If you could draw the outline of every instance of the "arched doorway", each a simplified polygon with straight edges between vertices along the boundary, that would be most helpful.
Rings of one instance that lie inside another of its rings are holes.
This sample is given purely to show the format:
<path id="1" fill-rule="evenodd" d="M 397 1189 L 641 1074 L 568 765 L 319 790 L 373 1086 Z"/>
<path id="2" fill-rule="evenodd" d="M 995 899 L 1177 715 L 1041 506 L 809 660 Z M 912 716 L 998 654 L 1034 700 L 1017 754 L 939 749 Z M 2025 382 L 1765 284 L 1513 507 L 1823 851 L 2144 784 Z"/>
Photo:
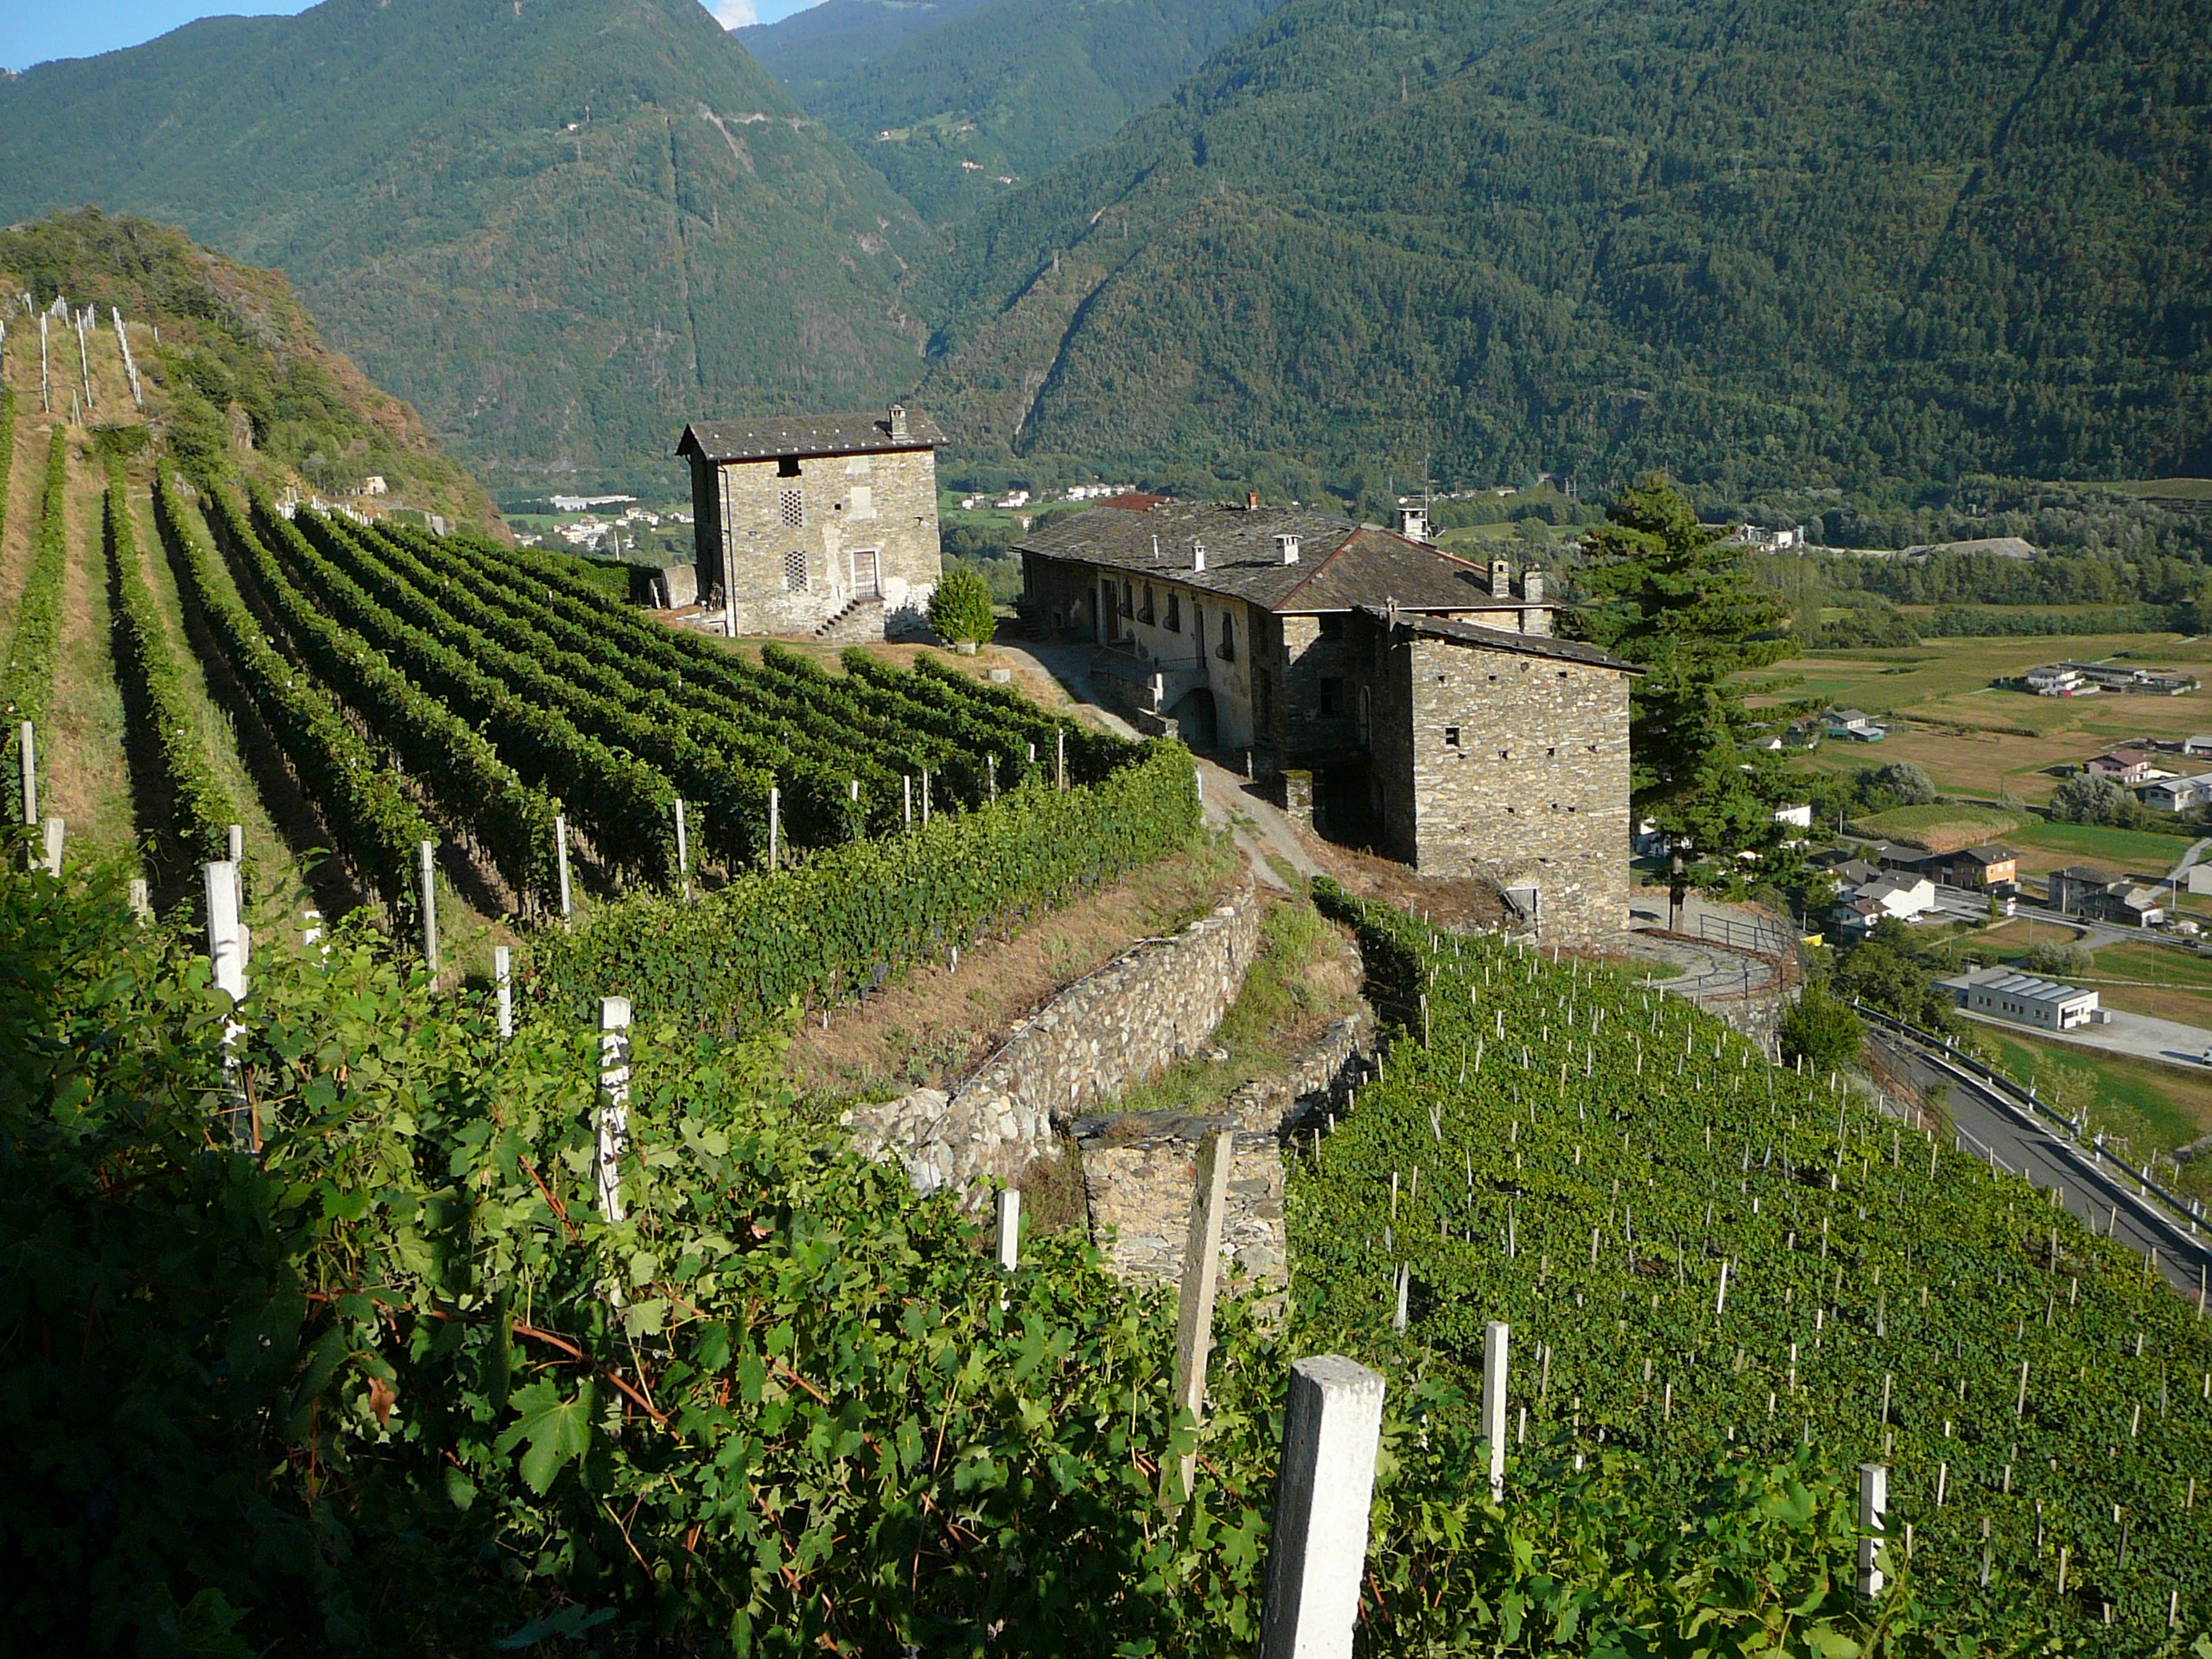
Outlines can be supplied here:
<path id="1" fill-rule="evenodd" d="M 1185 694 L 1168 710 L 1177 723 L 1180 741 L 1189 748 L 1200 752 L 1212 750 L 1217 746 L 1217 732 L 1215 705 L 1211 689 L 1197 688 Z"/>

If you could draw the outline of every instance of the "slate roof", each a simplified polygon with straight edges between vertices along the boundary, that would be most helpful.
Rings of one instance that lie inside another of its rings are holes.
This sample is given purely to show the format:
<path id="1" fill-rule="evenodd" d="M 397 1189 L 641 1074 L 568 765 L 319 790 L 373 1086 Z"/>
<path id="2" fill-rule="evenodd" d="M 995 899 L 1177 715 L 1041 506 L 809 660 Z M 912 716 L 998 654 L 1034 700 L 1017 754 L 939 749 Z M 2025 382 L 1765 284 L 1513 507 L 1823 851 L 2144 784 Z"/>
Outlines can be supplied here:
<path id="1" fill-rule="evenodd" d="M 1041 521 L 1014 544 L 1015 550 L 1171 579 L 1192 588 L 1243 600 L 1279 613 L 1336 612 L 1394 602 L 1402 610 L 1511 610 L 1554 608 L 1549 603 L 1491 596 L 1488 569 L 1389 531 L 1309 510 L 1166 501 L 1141 511 L 1110 504 Z M 1274 538 L 1287 533 L 1301 538 L 1300 563 L 1285 565 Z M 1193 570 L 1193 543 L 1205 547 L 1206 569 Z"/>
<path id="2" fill-rule="evenodd" d="M 1984 866 L 2004 862 L 2017 861 L 2018 853 L 1999 842 L 1987 842 L 1964 849 L 1952 855 L 1972 860 Z"/>
<path id="3" fill-rule="evenodd" d="M 1389 622 L 1418 634 L 1486 648 L 1582 664 L 1639 675 L 1646 671 L 1595 646 L 1580 642 L 1493 628 L 1456 619 L 1396 613 L 1395 616 L 1380 607 L 1363 606 L 1361 611 L 1378 621 Z"/>
<path id="4" fill-rule="evenodd" d="M 770 416 L 749 419 L 696 422 L 686 425 L 676 452 L 680 457 L 697 454 L 711 463 L 784 456 L 828 456 L 936 447 L 947 442 L 942 431 L 926 416 L 910 410 L 906 414 L 907 436 L 893 440 L 887 412 L 859 412 L 819 415 Z"/>

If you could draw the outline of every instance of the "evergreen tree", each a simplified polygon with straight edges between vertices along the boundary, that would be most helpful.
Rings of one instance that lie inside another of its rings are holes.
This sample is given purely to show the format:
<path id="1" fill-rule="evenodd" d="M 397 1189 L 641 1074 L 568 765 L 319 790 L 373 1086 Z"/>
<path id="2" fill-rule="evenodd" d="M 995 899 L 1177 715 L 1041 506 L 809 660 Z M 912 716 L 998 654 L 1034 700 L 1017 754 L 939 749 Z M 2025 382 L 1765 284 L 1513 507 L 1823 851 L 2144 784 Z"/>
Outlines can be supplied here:
<path id="1" fill-rule="evenodd" d="M 1580 582 L 1589 600 L 1570 619 L 1578 635 L 1642 667 L 1631 690 L 1631 805 L 1708 856 L 1770 847 L 1778 838 L 1771 808 L 1788 788 L 1777 761 L 1749 746 L 1754 723 L 1745 704 L 1747 693 L 1773 687 L 1731 680 L 1738 671 L 1770 665 L 1789 651 L 1782 606 L 1751 575 L 1747 549 L 1729 540 L 1727 530 L 1702 525 L 1692 504 L 1664 477 L 1651 474 L 1630 488 L 1608 510 L 1608 523 L 1589 534 Z"/>

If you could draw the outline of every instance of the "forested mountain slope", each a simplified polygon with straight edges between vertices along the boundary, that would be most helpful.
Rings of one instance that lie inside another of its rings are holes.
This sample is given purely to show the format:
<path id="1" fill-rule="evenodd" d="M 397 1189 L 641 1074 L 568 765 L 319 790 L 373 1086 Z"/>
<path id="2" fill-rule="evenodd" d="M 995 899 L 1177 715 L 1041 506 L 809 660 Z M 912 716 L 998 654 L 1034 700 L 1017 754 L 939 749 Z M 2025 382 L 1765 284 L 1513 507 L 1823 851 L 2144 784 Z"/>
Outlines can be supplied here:
<path id="1" fill-rule="evenodd" d="M 927 233 L 880 179 L 819 126 L 692 0 L 327 0 L 296 17 L 209 18 L 128 52 L 41 66 L 0 86 L 0 220 L 88 201 L 169 220 L 229 256 L 283 268 L 334 340 L 423 414 L 486 478 L 589 481 L 667 460 L 683 419 L 734 408 L 871 404 L 913 378 L 918 331 L 899 315 L 891 284 Z"/>
<path id="2" fill-rule="evenodd" d="M 988 0 L 971 7 L 954 2 L 929 11 L 941 21 L 887 50 L 833 67 L 833 57 L 809 41 L 785 56 L 770 40 L 774 31 L 810 29 L 805 12 L 747 39 L 805 106 L 861 149 L 927 219 L 944 222 L 993 202 L 1064 159 L 1108 138 L 1134 116 L 1158 103 L 1211 54 L 1264 16 L 1275 0 Z M 877 0 L 831 0 L 832 4 L 882 10 Z"/>
<path id="3" fill-rule="evenodd" d="M 845 77 L 901 45 L 976 9 L 982 0 L 824 0 L 771 23 L 747 26 L 734 31 L 747 50 L 804 105 L 823 85 Z"/>
<path id="4" fill-rule="evenodd" d="M 1974 473 L 2113 477 L 2211 467 L 2212 2 L 1978 0 L 1943 6 L 1846 4 L 1840 0 L 1483 0 L 1450 6 L 1375 0 L 1295 0 L 1210 60 L 1171 103 L 966 226 L 927 281 L 939 327 L 927 395 L 932 408 L 967 407 L 963 434 L 1027 453 L 1084 454 L 1106 467 L 1205 470 L 1300 494 L 1355 468 L 1477 483 L 1555 467 L 1596 482 L 1653 464 L 1732 490 Z"/>

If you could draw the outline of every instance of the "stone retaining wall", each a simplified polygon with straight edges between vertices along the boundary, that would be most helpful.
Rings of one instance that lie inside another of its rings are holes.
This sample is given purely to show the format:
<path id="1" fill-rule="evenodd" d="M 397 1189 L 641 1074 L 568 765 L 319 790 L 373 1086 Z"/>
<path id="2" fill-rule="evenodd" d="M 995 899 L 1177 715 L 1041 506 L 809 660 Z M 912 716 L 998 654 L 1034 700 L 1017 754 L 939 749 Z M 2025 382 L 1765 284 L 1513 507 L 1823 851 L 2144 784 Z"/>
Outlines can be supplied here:
<path id="1" fill-rule="evenodd" d="M 855 1109 L 845 1116 L 857 1148 L 872 1158 L 899 1157 L 918 1192 L 957 1186 L 972 1198 L 990 1179 L 1011 1179 L 1037 1158 L 1058 1155 L 1052 1131 L 1092 1100 L 1116 1096 L 1202 1047 L 1239 990 L 1259 941 L 1262 906 L 1255 887 L 1247 884 L 1226 903 L 1171 938 L 1146 941 L 1059 993 L 1038 1014 L 1014 1025 L 1003 1046 L 956 1092 L 920 1089 L 892 1102 Z"/>

